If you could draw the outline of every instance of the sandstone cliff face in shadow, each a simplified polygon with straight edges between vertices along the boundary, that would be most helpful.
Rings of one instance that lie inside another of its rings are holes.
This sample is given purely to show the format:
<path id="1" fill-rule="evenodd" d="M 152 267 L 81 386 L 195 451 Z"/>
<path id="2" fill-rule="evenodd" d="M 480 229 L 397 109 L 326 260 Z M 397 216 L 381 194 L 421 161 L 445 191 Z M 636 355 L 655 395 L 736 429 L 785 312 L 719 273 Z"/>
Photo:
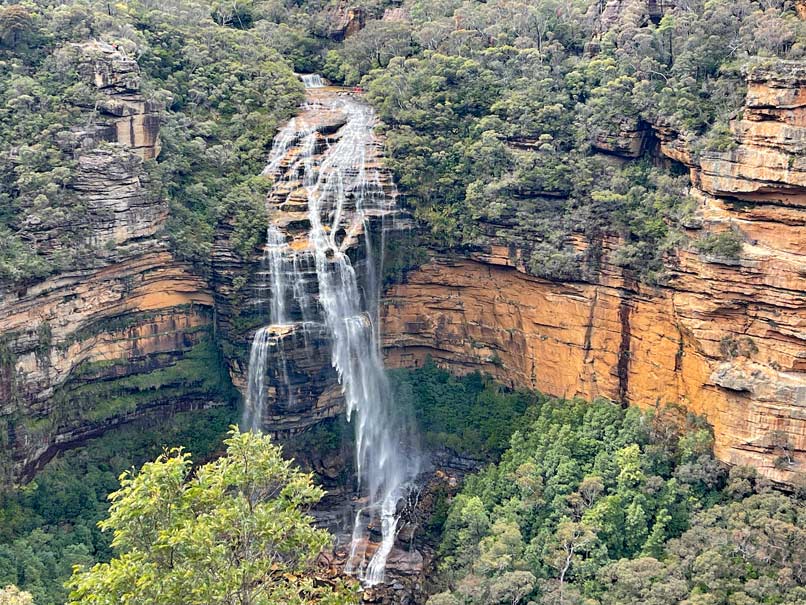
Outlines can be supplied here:
<path id="1" fill-rule="evenodd" d="M 139 65 L 110 45 L 89 42 L 72 48 L 79 55 L 81 76 L 104 94 L 92 120 L 76 135 L 81 142 L 73 188 L 84 207 L 79 224 L 24 224 L 23 229 L 44 253 L 56 253 L 65 229 L 75 232 L 76 245 L 90 251 L 78 265 L 30 285 L 0 286 L 0 421 L 4 446 L 12 454 L 5 470 L 17 476 L 32 469 L 58 447 L 75 442 L 154 409 L 188 408 L 222 401 L 206 366 L 215 351 L 212 341 L 212 298 L 204 281 L 172 256 L 161 232 L 167 216 L 167 204 L 150 193 L 143 161 L 156 157 L 160 149 L 158 108 L 141 95 Z"/>

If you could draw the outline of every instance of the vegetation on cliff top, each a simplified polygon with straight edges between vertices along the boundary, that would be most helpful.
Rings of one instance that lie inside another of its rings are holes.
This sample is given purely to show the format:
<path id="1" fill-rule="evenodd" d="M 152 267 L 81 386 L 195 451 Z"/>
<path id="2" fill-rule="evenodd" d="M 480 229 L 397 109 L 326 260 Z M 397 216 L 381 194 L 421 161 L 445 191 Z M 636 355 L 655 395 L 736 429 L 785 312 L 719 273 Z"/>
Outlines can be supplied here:
<path id="1" fill-rule="evenodd" d="M 692 153 L 729 150 L 736 144 L 727 125 L 745 95 L 744 70 L 761 61 L 802 58 L 806 52 L 806 29 L 791 0 L 689 0 L 666 3 L 629 0 L 608 3 L 600 0 L 493 0 L 488 2 L 455 0 L 406 0 L 402 2 L 365 2 L 366 26 L 335 47 L 324 42 L 309 47 L 309 64 L 318 64 L 328 78 L 349 84 L 363 83 L 383 122 L 391 165 L 407 201 L 430 234 L 431 245 L 475 247 L 497 241 L 525 251 L 526 269 L 539 276 L 562 279 L 592 278 L 603 254 L 602 240 L 615 235 L 620 242 L 611 259 L 649 283 L 664 280 L 663 256 L 681 244 L 681 233 L 694 204 L 687 197 L 688 177 L 682 166 L 657 162 L 655 129 L 689 142 Z M 288 21 L 300 34 L 317 40 L 318 21 L 304 19 L 298 16 Z M 312 1 L 299 10 L 314 13 L 329 3 Z"/>
<path id="2" fill-rule="evenodd" d="M 147 99 L 165 107 L 161 117 L 162 152 L 156 161 L 146 162 L 150 194 L 168 202 L 170 209 L 167 231 L 178 255 L 205 266 L 209 261 L 215 223 L 224 215 L 232 216 L 240 248 L 248 247 L 253 231 L 262 232 L 261 212 L 264 189 L 248 181 L 259 174 L 277 127 L 292 114 L 302 99 L 302 86 L 288 65 L 260 32 L 258 16 L 249 31 L 221 18 L 224 4 L 194 1 L 113 3 L 90 0 L 63 3 L 38 0 L 0 6 L 0 282 L 35 278 L 91 261 L 95 254 L 86 219 L 86 201 L 74 191 L 77 155 L 102 142 L 93 137 L 93 123 L 102 92 L 96 89 L 86 55 L 70 44 L 99 40 L 115 45 L 127 57 L 136 59 L 141 71 L 141 91 Z"/>
<path id="3" fill-rule="evenodd" d="M 536 275 L 565 279 L 591 278 L 601 260 L 603 239 L 616 235 L 621 243 L 612 260 L 650 282 L 663 280 L 663 256 L 680 244 L 680 225 L 691 211 L 685 171 L 641 160 L 656 143 L 651 126 L 690 141 L 692 152 L 730 149 L 735 142 L 726 124 L 744 97 L 743 70 L 761 61 L 805 56 L 806 31 L 790 0 L 696 0 L 656 5 L 640 0 L 608 4 L 599 0 L 478 1 L 370 0 L 355 3 L 353 17 L 337 0 L 263 0 L 112 3 L 90 0 L 62 3 L 29 0 L 0 7 L 0 236 L 0 280 L 40 277 L 92 254 L 80 217 L 85 208 L 72 189 L 76 151 L 100 93 L 82 74 L 68 43 L 100 39 L 116 44 L 140 64 L 146 97 L 164 104 L 161 156 L 148 166 L 153 192 L 170 202 L 168 233 L 179 256 L 207 264 L 215 225 L 224 215 L 235 228 L 236 251 L 246 255 L 259 239 L 263 227 L 262 186 L 255 181 L 276 128 L 302 99 L 301 86 L 290 70 L 320 71 L 337 82 L 364 84 L 383 121 L 391 165 L 409 204 L 427 229 L 432 246 L 479 246 L 501 238 L 526 252 L 526 268 Z"/>
<path id="4" fill-rule="evenodd" d="M 706 142 L 725 137 L 727 120 L 742 103 L 745 88 L 742 70 L 766 58 L 802 58 L 806 52 L 806 25 L 797 18 L 791 2 L 693 1 L 671 3 L 664 14 L 651 14 L 648 2 L 625 1 L 615 13 L 602 14 L 605 2 L 544 0 L 529 3 L 513 1 L 435 3 L 415 0 L 403 3 L 408 19 L 397 24 L 407 28 L 414 47 L 404 48 L 386 65 L 366 70 L 363 82 L 386 127 L 389 155 L 403 191 L 436 240 L 448 245 L 478 246 L 500 235 L 531 254 L 528 269 L 537 275 L 565 279 L 589 276 L 597 267 L 602 236 L 617 235 L 623 242 L 612 259 L 649 282 L 663 280 L 663 255 L 680 243 L 681 224 L 691 211 L 685 171 L 646 164 L 641 158 L 656 143 L 648 125 L 676 133 L 683 139 L 705 136 Z M 599 151 L 637 158 L 623 165 Z M 582 253 L 575 237 L 588 242 Z"/>

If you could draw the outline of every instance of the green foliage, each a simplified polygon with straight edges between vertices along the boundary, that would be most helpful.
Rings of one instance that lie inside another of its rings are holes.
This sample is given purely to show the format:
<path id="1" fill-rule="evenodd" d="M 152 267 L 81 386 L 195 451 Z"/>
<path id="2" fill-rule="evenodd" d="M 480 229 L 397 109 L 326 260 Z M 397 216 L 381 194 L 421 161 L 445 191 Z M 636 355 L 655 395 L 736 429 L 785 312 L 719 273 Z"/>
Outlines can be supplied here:
<path id="1" fill-rule="evenodd" d="M 458 378 L 439 368 L 429 358 L 422 368 L 411 370 L 393 370 L 389 372 L 396 399 L 401 406 L 412 406 L 421 436 L 428 445 L 447 448 L 458 454 L 480 459 L 491 459 L 501 454 L 506 447 L 510 436 L 523 418 L 529 407 L 542 399 L 538 394 L 508 390 L 495 383 L 489 378 L 477 373 Z"/>
<path id="2" fill-rule="evenodd" d="M 428 224 L 432 241 L 444 246 L 473 245 L 482 242 L 476 220 L 509 224 L 528 241 L 530 270 L 539 277 L 573 279 L 585 277 L 599 259 L 581 256 L 569 243 L 572 232 L 580 232 L 593 243 L 609 232 L 620 235 L 625 243 L 615 260 L 650 282 L 662 280 L 663 254 L 676 243 L 680 223 L 688 207 L 686 195 L 687 177 L 665 174 L 645 162 L 623 168 L 587 155 L 574 136 L 574 98 L 565 81 L 556 81 L 529 53 L 506 49 L 489 49 L 471 60 L 428 52 L 416 59 L 394 60 L 385 71 L 371 74 L 367 93 L 384 120 L 391 165 L 418 218 Z M 511 70 L 506 79 L 501 80 L 501 70 Z M 602 104 L 612 110 L 613 102 L 603 99 Z"/>
<path id="3" fill-rule="evenodd" d="M 225 443 L 228 449 L 223 457 L 193 469 L 190 456 L 180 448 L 169 450 L 136 472 L 126 472 L 120 476 L 121 488 L 110 496 L 109 518 L 99 524 L 103 530 L 112 530 L 116 556 L 108 563 L 100 563 L 91 568 L 77 567 L 70 581 L 70 604 L 123 602 L 134 597 L 134 602 L 184 605 L 230 603 L 236 594 L 241 602 L 267 605 L 281 603 L 305 605 L 315 603 L 333 605 L 359 602 L 355 592 L 343 584 L 318 584 L 311 575 L 316 560 L 332 537 L 324 530 L 316 529 L 306 509 L 320 500 L 325 492 L 313 485 L 312 477 L 297 471 L 268 437 L 249 432 L 241 433 L 233 426 Z"/>
<path id="4" fill-rule="evenodd" d="M 64 42 L 100 38 L 116 41 L 137 55 L 143 72 L 143 89 L 151 99 L 164 103 L 161 156 L 147 166 L 154 192 L 169 201 L 168 233 L 178 255 L 207 266 L 216 222 L 224 220 L 234 226 L 234 245 L 241 256 L 252 253 L 263 223 L 260 200 L 265 184 L 256 180 L 278 123 L 288 117 L 302 98 L 301 87 L 285 61 L 302 71 L 321 70 L 335 82 L 363 83 L 383 122 L 390 162 L 402 190 L 433 246 L 484 246 L 502 233 L 524 251 L 528 269 L 538 276 L 556 279 L 590 279 L 599 266 L 603 237 L 616 234 L 623 242 L 612 260 L 649 284 L 664 281 L 663 257 L 681 243 L 680 220 L 690 205 L 685 196 L 686 177 L 652 165 L 620 166 L 594 153 L 597 148 L 631 157 L 646 150 L 649 123 L 689 136 L 693 150 L 728 151 L 735 145 L 727 122 L 744 97 L 743 71 L 782 58 L 798 59 L 804 55 L 804 25 L 788 5 L 726 0 L 668 7 L 657 24 L 636 3 L 622 9 L 604 31 L 596 20 L 601 6 L 591 0 L 540 0 L 529 5 L 509 0 L 428 3 L 408 0 L 401 7 L 409 19 L 379 19 L 393 3 L 380 0 L 357 3 L 368 18 L 366 27 L 341 40 L 333 28 L 340 10 L 333 2 L 280 2 L 263 0 L 102 3 L 71 3 L 53 9 L 43 0 L 4 7 L 0 22 L 6 41 L 0 48 L 0 137 L 4 142 L 0 159 L 0 216 L 0 280 L 35 279 L 90 254 L 81 222 L 82 202 L 73 195 L 75 134 L 86 121 L 99 93 L 77 73 L 77 57 Z M 43 229 L 54 234 L 58 245 L 33 233 Z"/>
<path id="5" fill-rule="evenodd" d="M 234 227 L 232 238 L 234 250 L 245 259 L 249 259 L 254 253 L 256 248 L 265 238 L 265 233 L 268 223 L 266 208 L 266 197 L 270 188 L 270 181 L 263 177 L 254 177 L 234 187 L 225 197 L 222 210 L 231 220 Z"/>
<path id="6" fill-rule="evenodd" d="M 171 210 L 166 229 L 177 255 L 196 262 L 203 268 L 208 264 L 216 221 L 232 219 L 238 253 L 245 253 L 253 244 L 262 219 L 256 208 L 266 185 L 251 178 L 259 173 L 278 125 L 290 116 L 302 100 L 302 86 L 284 59 L 254 27 L 266 17 L 265 2 L 198 2 L 190 0 L 168 3 L 141 1 L 113 3 L 91 1 L 53 6 L 45 0 L 18 5 L 0 6 L 0 280 L 13 282 L 40 278 L 58 270 L 83 264 L 96 255 L 86 219 L 86 202 L 75 188 L 77 150 L 99 142 L 88 135 L 96 122 L 97 101 L 106 96 L 96 88 L 87 56 L 72 44 L 100 39 L 117 45 L 136 59 L 141 69 L 141 89 L 148 100 L 164 106 L 160 128 L 162 151 L 156 161 L 146 162 L 148 193 L 166 200 Z"/>
<path id="7" fill-rule="evenodd" d="M 33 598 L 31 594 L 24 591 L 20 591 L 15 585 L 9 585 L 0 590 L 0 605 L 33 605 Z"/>
<path id="8" fill-rule="evenodd" d="M 0 28 L 4 44 L 0 44 L 0 240 L 0 280 L 11 281 L 42 277 L 54 269 L 69 266 L 87 251 L 80 241 L 84 234 L 79 220 L 83 207 L 71 188 L 75 168 L 73 130 L 80 128 L 84 111 L 95 104 L 97 93 L 85 84 L 78 72 L 79 62 L 70 48 L 57 46 L 56 32 L 48 26 L 57 26 L 31 6 L 10 5 L 1 9 Z M 55 235 L 56 243 L 44 240 L 40 251 L 37 234 L 64 224 L 71 226 Z M 8 15 L 22 10 L 29 16 L 23 21 L 16 19 L 10 24 L 5 21 Z M 64 28 L 58 35 L 70 35 L 69 28 Z"/>
<path id="9" fill-rule="evenodd" d="M 729 230 L 714 234 L 707 234 L 695 243 L 696 248 L 700 253 L 711 257 L 733 261 L 739 260 L 744 244 L 741 234 L 733 230 Z"/>
<path id="10" fill-rule="evenodd" d="M 383 285 L 387 286 L 391 284 L 404 282 L 407 272 L 422 265 L 428 261 L 429 257 L 426 245 L 420 234 L 415 231 L 411 230 L 388 237 L 385 244 L 383 263 Z"/>
<path id="11" fill-rule="evenodd" d="M 737 142 L 727 123 L 723 122 L 716 122 L 708 133 L 703 139 L 701 143 L 702 149 L 706 151 L 726 152 L 734 149 L 738 147 Z"/>
<path id="12" fill-rule="evenodd" d="M 33 20 L 31 14 L 23 5 L 17 4 L 12 4 L 6 6 L 0 7 L 0 40 L 5 45 L 12 47 L 17 46 L 33 28 Z"/>
<path id="13" fill-rule="evenodd" d="M 111 558 L 110 536 L 100 532 L 96 524 L 106 515 L 108 508 L 107 495 L 118 487 L 117 477 L 123 471 L 156 456 L 166 447 L 183 443 L 193 448 L 202 461 L 219 449 L 226 428 L 233 420 L 234 408 L 214 408 L 209 410 L 186 412 L 154 420 L 145 420 L 110 430 L 101 437 L 88 442 L 85 446 L 65 452 L 47 464 L 30 484 L 16 490 L 0 494 L 0 585 L 11 581 L 33 594 L 38 605 L 62 605 L 68 595 L 62 584 L 71 576 L 73 564 L 90 564 Z"/>
<path id="14" fill-rule="evenodd" d="M 760 599 L 752 602 L 797 603 L 804 593 L 806 576 L 800 562 L 806 533 L 801 526 L 806 506 L 793 497 L 772 493 L 751 469 L 733 468 L 729 480 L 711 452 L 714 437 L 697 417 L 682 417 L 674 407 L 647 413 L 601 401 L 593 403 L 541 400 L 532 405 L 527 426 L 515 433 L 501 461 L 466 479 L 464 490 L 451 503 L 439 551 L 441 584 L 449 590 L 433 597 L 435 603 L 470 605 L 505 602 L 497 596 L 506 593 L 509 602 L 592 603 L 619 605 L 626 603 L 744 603 L 743 597 Z M 782 585 L 775 579 L 788 578 Z"/>
<path id="15" fill-rule="evenodd" d="M 374 69 L 385 69 L 394 57 L 406 57 L 415 53 L 416 47 L 410 27 L 403 23 L 379 21 L 370 21 L 367 26 L 347 39 L 339 49 L 330 51 L 327 55 L 323 71 L 325 76 L 335 81 L 350 85 L 357 84 L 362 76 Z"/>
<path id="16" fill-rule="evenodd" d="M 688 179 L 681 167 L 664 168 L 634 161 L 652 152 L 651 125 L 682 134 L 695 150 L 729 151 L 736 145 L 727 125 L 745 96 L 744 72 L 764 58 L 800 58 L 806 54 L 806 28 L 788 4 L 728 0 L 666 4 L 659 24 L 647 16 L 645 3 L 628 3 L 612 14 L 606 29 L 599 20 L 604 4 L 592 0 L 519 2 L 508 0 L 428 3 L 410 0 L 403 4 L 411 18 L 407 26 L 417 46 L 397 51 L 389 62 L 377 61 L 369 72 L 371 52 L 349 58 L 348 44 L 327 54 L 326 67 L 333 78 L 353 82 L 365 72 L 363 83 L 384 124 L 388 155 L 403 194 L 437 247 L 484 246 L 504 240 L 522 250 L 531 273 L 553 279 L 590 279 L 599 267 L 603 237 L 617 235 L 623 242 L 612 260 L 650 285 L 664 281 L 664 256 L 682 243 L 681 220 L 692 206 L 686 195 Z M 603 153 L 624 157 L 627 166 L 603 157 Z M 580 238 L 589 244 L 581 254 Z"/>
<path id="17" fill-rule="evenodd" d="M 143 51 L 138 61 L 147 77 L 145 84 L 157 98 L 169 99 L 168 109 L 161 127 L 163 150 L 152 170 L 171 209 L 168 228 L 175 250 L 180 256 L 206 265 L 209 261 L 214 228 L 218 220 L 232 219 L 235 229 L 235 247 L 243 255 L 251 252 L 265 219 L 261 199 L 268 186 L 265 179 L 258 178 L 278 125 L 293 113 L 302 100 L 302 85 L 277 53 L 254 29 L 226 26 L 237 21 L 237 16 L 228 17 L 223 27 L 212 21 L 199 23 L 178 21 L 171 9 L 155 10 L 136 5 L 132 15 L 141 34 Z M 219 3 L 220 10 L 235 8 L 246 3 Z"/>
<path id="18" fill-rule="evenodd" d="M 490 591 L 490 582 L 500 574 L 522 570 L 561 586 L 569 582 L 585 583 L 607 560 L 634 556 L 642 551 L 651 529 L 668 537 L 685 529 L 692 505 L 691 495 L 700 487 L 681 481 L 674 475 L 673 466 L 685 456 L 676 440 L 666 444 L 656 460 L 651 461 L 643 454 L 650 445 L 654 419 L 635 410 L 624 410 L 608 402 L 583 403 L 546 400 L 535 409 L 527 429 L 515 433 L 499 464 L 467 479 L 462 497 L 473 503 L 476 518 L 490 518 L 489 527 L 472 522 L 484 535 L 476 543 L 465 535 L 469 520 L 467 508 L 459 498 L 451 507 L 441 548 L 441 567 L 449 584 L 457 586 L 472 576 Z M 487 553 L 490 539 L 500 543 L 509 532 L 520 537 L 507 546 L 502 544 Z M 504 531 L 502 523 L 512 528 Z M 655 466 L 663 468 L 657 475 Z"/>
<path id="19" fill-rule="evenodd" d="M 17 281 L 26 277 L 42 277 L 49 273 L 50 267 L 45 259 L 37 255 L 35 251 L 21 240 L 18 235 L 14 233 L 4 226 L 0 225 L 0 280 L 9 281 Z"/>

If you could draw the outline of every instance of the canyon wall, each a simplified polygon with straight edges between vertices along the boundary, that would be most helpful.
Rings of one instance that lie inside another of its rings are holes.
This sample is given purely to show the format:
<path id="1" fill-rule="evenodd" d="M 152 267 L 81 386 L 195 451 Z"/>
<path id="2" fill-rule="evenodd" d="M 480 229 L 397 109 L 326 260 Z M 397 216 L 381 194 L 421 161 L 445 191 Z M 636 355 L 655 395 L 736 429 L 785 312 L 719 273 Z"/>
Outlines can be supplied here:
<path id="1" fill-rule="evenodd" d="M 530 256 L 528 225 L 496 229 L 485 247 L 462 255 L 439 254 L 387 291 L 383 307 L 384 346 L 391 365 L 414 366 L 429 356 L 458 372 L 482 369 L 508 384 L 566 397 L 602 397 L 646 407 L 673 402 L 707 417 L 715 429 L 717 454 L 728 462 L 753 464 L 775 479 L 786 481 L 803 469 L 806 441 L 806 237 L 803 224 L 806 191 L 806 70 L 801 64 L 775 64 L 750 71 L 746 103 L 731 124 L 732 139 L 728 152 L 692 151 L 692 145 L 664 124 L 629 124 L 615 136 L 604 134 L 592 143 L 613 157 L 632 158 L 656 140 L 660 156 L 688 167 L 698 211 L 687 232 L 690 242 L 727 229 L 739 232 L 745 243 L 740 259 L 709 257 L 686 245 L 667 258 L 668 279 L 658 288 L 641 284 L 611 260 L 618 240 L 601 240 L 601 270 L 587 281 L 551 282 L 530 275 L 526 263 Z M 6 476 L 30 473 L 58 449 L 152 410 L 173 410 L 220 403 L 231 397 L 230 380 L 244 393 L 249 347 L 254 332 L 267 321 L 261 301 L 261 248 L 246 260 L 234 249 L 232 224 L 225 218 L 216 230 L 210 283 L 172 255 L 163 234 L 167 205 L 152 193 L 144 163 L 159 155 L 159 109 L 140 94 L 138 65 L 112 47 L 97 43 L 76 46 L 82 77 L 103 95 L 92 120 L 75 133 L 77 173 L 71 187 L 83 206 L 79 217 L 26 221 L 21 230 L 43 250 L 58 255 L 64 229 L 74 230 L 76 245 L 90 251 L 80 263 L 40 281 L 0 288 L 0 441 L 10 454 L 3 462 Z M 285 393 L 274 392 L 266 420 L 269 431 L 291 434 L 342 411 L 326 344 L 289 334 L 281 337 L 294 378 L 294 406 Z M 292 185 L 275 201 L 277 218 L 290 233 L 304 228 L 305 214 Z M 388 195 L 394 195 L 390 176 L 374 155 L 367 163 Z M 337 115 L 318 115 L 323 142 L 344 122 Z"/>
<path id="2" fill-rule="evenodd" d="M 661 155 L 688 166 L 699 211 L 686 236 L 693 242 L 707 234 L 731 229 L 740 233 L 745 243 L 739 259 L 709 257 L 686 245 L 667 259 L 668 278 L 662 287 L 640 285 L 610 259 L 618 241 L 604 240 L 600 273 L 590 282 L 557 283 L 529 276 L 524 260 L 531 255 L 521 239 L 500 234 L 484 249 L 461 257 L 438 255 L 388 292 L 384 312 L 385 349 L 391 365 L 416 366 L 429 355 L 441 364 L 459 371 L 485 370 L 505 383 L 566 397 L 603 397 L 648 408 L 670 402 L 705 416 L 714 427 L 717 456 L 731 463 L 753 465 L 775 480 L 788 481 L 806 465 L 806 155 L 806 70 L 802 64 L 781 63 L 751 71 L 745 105 L 731 124 L 732 142 L 730 151 L 693 153 L 689 144 L 667 128 L 654 125 Z M 629 156 L 642 145 L 628 142 L 637 129 L 597 144 L 603 151 Z"/>
<path id="3" fill-rule="evenodd" d="M 159 154 L 159 108 L 144 99 L 139 90 L 138 64 L 106 44 L 74 45 L 83 78 L 103 94 L 92 121 L 77 133 L 77 172 L 71 186 L 84 207 L 78 219 L 23 225 L 24 236 L 37 242 L 40 249 L 62 245 L 58 235 L 68 229 L 75 234 L 74 245 L 88 252 L 75 266 L 34 283 L 1 286 L 0 293 L 0 441 L 9 455 L 0 461 L 7 476 L 27 475 L 59 448 L 155 409 L 166 411 L 220 403 L 226 387 L 212 338 L 212 297 L 204 281 L 171 255 L 162 233 L 168 206 L 149 191 L 144 162 Z"/>

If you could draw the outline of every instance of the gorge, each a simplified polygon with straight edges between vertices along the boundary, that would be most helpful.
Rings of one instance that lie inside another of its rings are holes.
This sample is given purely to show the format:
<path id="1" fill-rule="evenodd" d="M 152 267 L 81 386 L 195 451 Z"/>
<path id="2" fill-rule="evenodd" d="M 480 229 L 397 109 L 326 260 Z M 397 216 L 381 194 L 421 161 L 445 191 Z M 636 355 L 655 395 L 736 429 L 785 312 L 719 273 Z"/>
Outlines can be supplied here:
<path id="1" fill-rule="evenodd" d="M 728 587 L 712 603 L 797 602 L 804 581 L 798 546 L 806 471 L 806 10 L 795 0 L 573 0 L 278 2 L 264 0 L 103 3 L 33 1 L 0 5 L 0 532 L 0 581 L 33 587 L 37 603 L 65 603 L 70 566 L 111 560 L 113 549 L 97 531 L 118 473 L 185 441 L 200 442 L 194 465 L 225 458 L 221 438 L 228 424 L 270 436 L 326 489 L 323 501 L 303 506 L 333 538 L 316 561 L 330 576 L 301 573 L 317 586 L 336 586 L 342 572 L 361 581 L 366 603 L 453 605 L 593 603 L 615 605 L 653 600 L 651 596 L 615 597 L 633 575 L 663 580 L 667 603 L 694 603 L 707 583 L 687 558 L 711 538 L 742 547 L 724 559 L 748 565 L 710 570 L 715 585 L 741 575 L 742 588 Z M 727 535 L 746 504 L 787 526 L 743 541 Z M 53 484 L 67 460 L 81 468 L 96 446 L 104 457 L 76 498 Z M 565 540 L 580 540 L 568 581 L 559 560 Z M 759 596 L 774 583 L 787 598 Z M 68 516 L 74 510 L 91 511 L 79 524 Z"/>

